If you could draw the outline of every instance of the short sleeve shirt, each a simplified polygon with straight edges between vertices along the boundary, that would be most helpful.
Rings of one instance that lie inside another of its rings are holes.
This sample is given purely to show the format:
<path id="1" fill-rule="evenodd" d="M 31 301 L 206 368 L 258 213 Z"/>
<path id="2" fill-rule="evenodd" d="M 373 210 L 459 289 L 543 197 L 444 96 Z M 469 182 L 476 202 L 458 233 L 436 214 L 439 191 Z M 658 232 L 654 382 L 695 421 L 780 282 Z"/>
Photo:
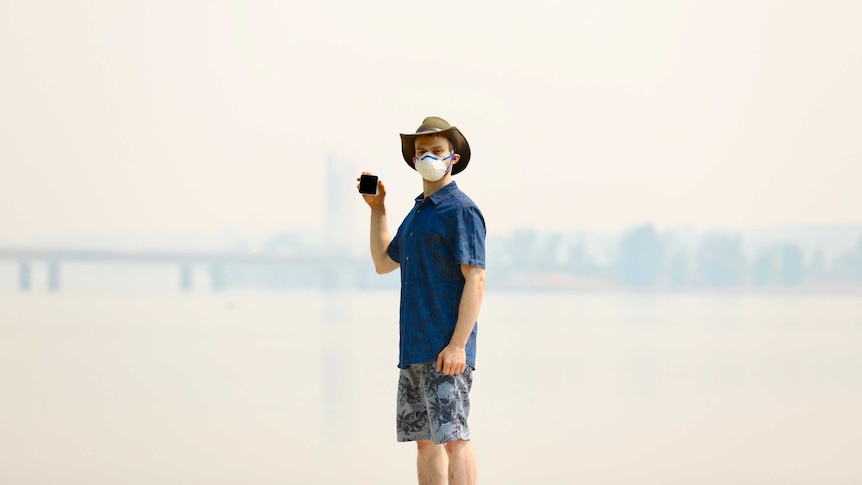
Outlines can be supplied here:
<path id="1" fill-rule="evenodd" d="M 399 365 L 402 369 L 412 364 L 433 361 L 449 342 L 454 332 L 461 298 L 465 282 L 459 265 L 464 264 L 485 268 L 485 221 L 477 205 L 459 189 L 454 180 L 427 198 L 420 194 L 415 200 L 415 205 L 405 218 L 388 248 L 389 257 L 400 264 L 401 282 Z M 477 323 L 475 324 L 466 344 L 467 363 L 475 369 Z"/>

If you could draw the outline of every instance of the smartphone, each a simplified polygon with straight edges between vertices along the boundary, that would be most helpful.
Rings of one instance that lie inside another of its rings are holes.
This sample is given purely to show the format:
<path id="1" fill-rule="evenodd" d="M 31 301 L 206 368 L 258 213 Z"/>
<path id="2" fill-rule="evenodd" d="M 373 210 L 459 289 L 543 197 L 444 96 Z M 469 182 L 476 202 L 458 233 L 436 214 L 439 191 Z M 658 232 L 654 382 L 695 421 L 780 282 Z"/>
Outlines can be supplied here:
<path id="1" fill-rule="evenodd" d="M 372 175 L 362 174 L 360 178 L 359 189 L 360 194 L 372 195 L 378 195 L 378 176 Z"/>

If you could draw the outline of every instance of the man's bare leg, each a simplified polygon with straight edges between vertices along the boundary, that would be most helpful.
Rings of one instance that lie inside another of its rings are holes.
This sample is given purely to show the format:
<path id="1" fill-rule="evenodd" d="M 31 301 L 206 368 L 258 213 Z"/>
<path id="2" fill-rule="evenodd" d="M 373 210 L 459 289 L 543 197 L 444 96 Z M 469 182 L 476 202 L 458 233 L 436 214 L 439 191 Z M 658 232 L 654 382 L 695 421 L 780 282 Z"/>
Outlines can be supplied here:
<path id="1" fill-rule="evenodd" d="M 419 440 L 417 443 L 418 452 L 417 457 L 418 485 L 445 485 L 449 483 L 447 479 L 448 459 L 447 452 L 443 445 L 435 445 L 431 440 Z"/>
<path id="2" fill-rule="evenodd" d="M 476 456 L 470 441 L 462 440 L 456 440 L 445 444 L 445 448 L 448 456 L 449 468 L 449 485 L 475 485 L 477 482 L 477 461 Z"/>

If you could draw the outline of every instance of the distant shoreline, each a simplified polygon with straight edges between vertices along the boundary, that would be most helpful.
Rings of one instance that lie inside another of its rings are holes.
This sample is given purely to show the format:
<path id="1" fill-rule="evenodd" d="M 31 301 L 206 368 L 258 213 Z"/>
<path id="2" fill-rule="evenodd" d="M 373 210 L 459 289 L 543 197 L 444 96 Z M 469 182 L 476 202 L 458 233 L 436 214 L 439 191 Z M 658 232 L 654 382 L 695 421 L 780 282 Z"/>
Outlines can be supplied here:
<path id="1" fill-rule="evenodd" d="M 689 284 L 676 286 L 665 283 L 641 286 L 610 282 L 603 278 L 586 278 L 560 273 L 523 273 L 497 282 L 493 282 L 493 275 L 489 275 L 488 288 L 504 291 L 530 291 L 555 292 L 578 291 L 600 292 L 605 291 L 628 291 L 640 293 L 755 293 L 808 294 L 822 293 L 831 294 L 862 294 L 862 282 L 804 282 L 797 285 L 785 285 L 775 284 L 765 285 L 745 284 L 722 286 L 712 286 L 704 284 Z"/>

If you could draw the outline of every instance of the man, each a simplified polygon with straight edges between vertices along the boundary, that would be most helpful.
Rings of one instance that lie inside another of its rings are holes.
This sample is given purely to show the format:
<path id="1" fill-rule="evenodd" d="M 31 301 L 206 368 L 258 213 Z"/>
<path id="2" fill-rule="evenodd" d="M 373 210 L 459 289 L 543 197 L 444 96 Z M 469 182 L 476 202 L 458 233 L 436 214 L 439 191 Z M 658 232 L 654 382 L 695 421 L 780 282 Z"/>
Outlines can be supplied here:
<path id="1" fill-rule="evenodd" d="M 404 161 L 422 176 L 423 190 L 393 238 L 389 235 L 386 217 L 384 184 L 378 179 L 378 195 L 362 195 L 371 209 L 370 248 L 377 273 L 384 274 L 400 268 L 401 280 L 399 376 L 397 416 L 397 438 L 399 442 L 416 441 L 418 450 L 417 464 L 419 484 L 476 484 L 477 465 L 468 427 L 469 397 L 475 363 L 477 323 L 485 287 L 485 223 L 479 207 L 459 189 L 452 176 L 464 170 L 470 161 L 470 147 L 460 130 L 439 117 L 427 117 L 413 134 L 400 134 Z"/>

